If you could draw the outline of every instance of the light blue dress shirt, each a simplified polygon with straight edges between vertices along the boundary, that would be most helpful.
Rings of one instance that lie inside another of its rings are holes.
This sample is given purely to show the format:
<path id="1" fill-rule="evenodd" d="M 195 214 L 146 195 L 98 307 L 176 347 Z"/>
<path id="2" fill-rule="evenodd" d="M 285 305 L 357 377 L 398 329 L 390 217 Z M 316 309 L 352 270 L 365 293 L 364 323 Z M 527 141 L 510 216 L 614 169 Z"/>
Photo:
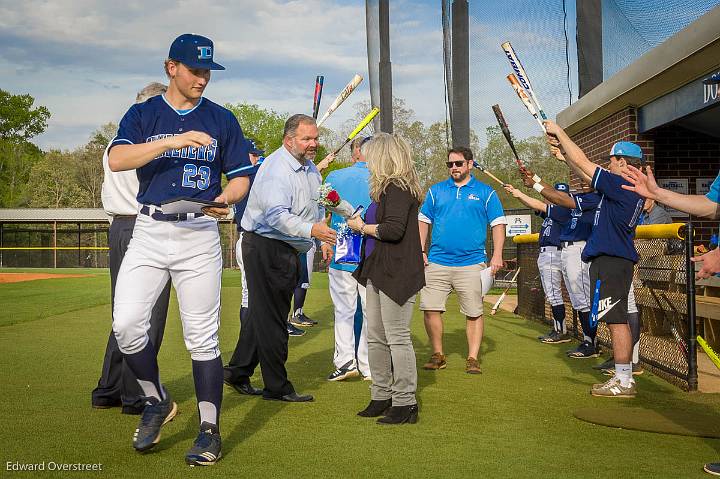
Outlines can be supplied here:
<path id="1" fill-rule="evenodd" d="M 259 169 L 249 195 L 249 199 L 241 223 L 243 229 L 265 237 L 284 241 L 302 253 L 308 251 L 312 245 L 311 231 L 313 224 L 323 219 L 323 210 L 318 204 L 319 195 L 318 190 L 322 182 L 322 178 L 315 165 L 309 160 L 303 165 L 291 155 L 284 145 L 280 148 L 267 157 Z"/>

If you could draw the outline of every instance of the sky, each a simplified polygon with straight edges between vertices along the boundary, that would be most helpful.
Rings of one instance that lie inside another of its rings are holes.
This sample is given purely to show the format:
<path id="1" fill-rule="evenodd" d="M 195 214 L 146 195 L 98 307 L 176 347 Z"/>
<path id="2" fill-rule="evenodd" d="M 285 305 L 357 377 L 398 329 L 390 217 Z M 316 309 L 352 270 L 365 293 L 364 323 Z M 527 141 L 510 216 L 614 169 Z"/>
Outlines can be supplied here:
<path id="1" fill-rule="evenodd" d="M 325 75 L 322 111 L 356 72 L 367 78 L 367 52 L 365 32 L 365 1 L 354 0 L 241 1 L 214 0 L 96 1 L 88 0 L 0 0 L 0 87 L 14 94 L 30 93 L 38 104 L 48 107 L 52 115 L 46 132 L 34 140 L 42 149 L 69 149 L 85 144 L 94 130 L 106 122 L 118 122 L 134 99 L 136 92 L 151 81 L 165 81 L 162 65 L 173 38 L 188 31 L 210 37 L 215 43 L 215 59 L 228 70 L 215 73 L 204 95 L 218 103 L 252 103 L 281 112 L 311 112 L 315 75 Z M 425 124 L 445 120 L 440 2 L 423 0 L 390 0 L 391 50 L 394 95 L 405 100 Z M 500 50 L 498 32 L 517 35 L 517 48 L 541 41 L 524 32 L 523 21 L 510 24 L 507 16 L 487 14 L 503 1 L 476 2 L 490 9 L 476 12 L 471 4 L 471 32 L 492 43 L 479 48 L 470 61 L 479 66 L 487 63 L 482 55 L 491 55 L 498 68 L 491 78 L 508 102 L 518 102 L 503 77 L 510 71 Z M 370 98 L 367 79 L 326 124 L 335 128 L 354 115 L 353 104 Z M 475 72 L 471 83 L 486 84 L 489 71 Z M 487 114 L 473 116 L 474 128 L 483 130 Z M 555 7 L 563 2 L 555 0 L 549 2 Z"/>
<path id="2" fill-rule="evenodd" d="M 355 73 L 368 77 L 364 0 L 256 0 L 154 1 L 30 0 L 20 1 L 0 0 L 0 87 L 14 94 L 30 93 L 39 105 L 47 106 L 52 114 L 47 131 L 34 140 L 42 149 L 69 149 L 85 144 L 94 130 L 106 122 L 117 122 L 131 104 L 137 91 L 151 81 L 165 81 L 163 63 L 172 40 L 181 33 L 192 32 L 210 37 L 215 43 L 215 60 L 228 69 L 214 73 L 205 95 L 216 103 L 252 103 L 281 112 L 311 112 L 315 75 L 324 74 L 323 111 Z M 501 102 L 511 127 L 516 126 L 518 137 L 539 132 L 504 78 L 511 71 L 498 44 L 511 39 L 550 117 L 568 104 L 561 0 L 510 1 L 471 1 L 471 126 L 480 133 L 494 121 L 489 105 Z M 394 95 L 403 98 L 425 124 L 445 120 L 440 0 L 390 0 L 391 50 Z M 353 104 L 370 98 L 367 79 L 326 124 L 332 129 L 354 115 Z M 568 0 L 569 33 L 574 32 L 574 2 Z"/>

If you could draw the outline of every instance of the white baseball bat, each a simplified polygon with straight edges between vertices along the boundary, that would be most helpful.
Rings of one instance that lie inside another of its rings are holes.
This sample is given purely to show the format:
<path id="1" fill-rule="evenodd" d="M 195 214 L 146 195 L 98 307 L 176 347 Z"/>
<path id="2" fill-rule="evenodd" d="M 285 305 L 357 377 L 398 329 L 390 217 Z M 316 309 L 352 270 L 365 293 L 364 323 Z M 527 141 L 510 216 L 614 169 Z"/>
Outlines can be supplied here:
<path id="1" fill-rule="evenodd" d="M 516 279 L 518 275 L 521 268 L 519 266 L 511 280 L 511 283 L 504 291 L 498 299 L 494 306 L 493 306 L 491 311 L 491 315 L 495 315 L 498 309 L 505 298 L 507 293 L 512 286 L 512 284 Z"/>
<path id="2" fill-rule="evenodd" d="M 533 89 L 528 76 L 510 42 L 503 42 L 501 46 L 516 75 L 519 82 L 528 93 L 535 103 L 540 116 L 543 120 L 548 119 L 538 100 Z"/>
<path id="3" fill-rule="evenodd" d="M 507 79 L 515 92 L 522 102 L 526 108 L 536 120 L 544 132 L 546 132 L 545 127 L 536 110 L 531 100 L 523 89 L 518 79 L 514 73 L 512 73 L 507 76 Z"/>
<path id="4" fill-rule="evenodd" d="M 356 74 L 353 78 L 340 93 L 337 97 L 329 107 L 320 120 L 317 124 L 319 128 L 333 112 L 344 102 L 362 81 L 363 79 L 360 75 Z"/>

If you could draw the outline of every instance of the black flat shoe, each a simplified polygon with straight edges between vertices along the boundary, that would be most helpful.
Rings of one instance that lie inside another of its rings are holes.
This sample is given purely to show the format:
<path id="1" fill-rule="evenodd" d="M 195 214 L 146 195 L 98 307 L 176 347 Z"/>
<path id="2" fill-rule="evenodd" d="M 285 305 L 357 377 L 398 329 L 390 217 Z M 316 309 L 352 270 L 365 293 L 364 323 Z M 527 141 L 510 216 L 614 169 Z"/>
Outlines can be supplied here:
<path id="1" fill-rule="evenodd" d="M 403 424 L 405 423 L 414 424 L 418 421 L 418 413 L 419 411 L 417 403 L 413 405 L 405 406 L 392 406 L 385 417 L 383 417 L 377 420 L 378 424 L 388 425 Z"/>
<path id="2" fill-rule="evenodd" d="M 311 395 L 299 395 L 295 392 L 279 397 L 263 396 L 263 400 L 269 400 L 289 402 L 310 402 L 314 401 L 314 397 Z"/>
<path id="3" fill-rule="evenodd" d="M 367 407 L 363 410 L 357 413 L 358 416 L 365 417 L 376 417 L 383 416 L 387 414 L 392 405 L 392 399 L 388 399 L 386 400 L 371 400 Z"/>
<path id="4" fill-rule="evenodd" d="M 233 388 L 234 390 L 243 395 L 248 395 L 255 396 L 262 395 L 263 391 L 260 389 L 254 388 L 249 382 L 245 383 L 233 383 L 228 381 L 224 381 L 227 385 Z"/>

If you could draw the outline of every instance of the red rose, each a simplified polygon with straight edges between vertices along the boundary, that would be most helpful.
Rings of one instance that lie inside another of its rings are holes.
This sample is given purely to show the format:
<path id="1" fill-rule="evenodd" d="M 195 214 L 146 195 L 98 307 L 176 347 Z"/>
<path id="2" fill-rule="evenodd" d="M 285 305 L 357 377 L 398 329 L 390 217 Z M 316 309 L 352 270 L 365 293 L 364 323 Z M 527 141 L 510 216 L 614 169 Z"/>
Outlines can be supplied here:
<path id="1" fill-rule="evenodd" d="M 327 194 L 326 198 L 333 206 L 337 206 L 338 205 L 340 201 L 340 197 L 336 190 L 332 190 Z"/>

